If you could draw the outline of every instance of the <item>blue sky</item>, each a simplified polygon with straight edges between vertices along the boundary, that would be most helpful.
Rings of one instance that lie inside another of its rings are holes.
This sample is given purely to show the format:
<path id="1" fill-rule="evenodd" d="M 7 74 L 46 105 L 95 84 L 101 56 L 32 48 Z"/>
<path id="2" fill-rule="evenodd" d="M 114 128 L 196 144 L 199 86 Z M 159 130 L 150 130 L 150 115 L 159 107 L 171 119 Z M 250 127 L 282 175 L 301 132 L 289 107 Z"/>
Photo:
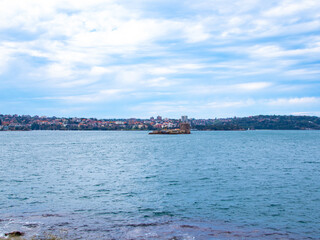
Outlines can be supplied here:
<path id="1" fill-rule="evenodd" d="M 275 1 L 251 0 L 201 0 L 197 1 L 157 0 L 94 0 L 90 1 L 78 0 L 50 0 L 46 1 L 30 0 L 2 0 L 0 12 L 0 114 L 23 114 L 52 116 L 114 118 L 139 117 L 146 118 L 157 115 L 178 118 L 182 115 L 198 118 L 245 116 L 264 114 L 320 115 L 320 0 L 279 0 Z"/>

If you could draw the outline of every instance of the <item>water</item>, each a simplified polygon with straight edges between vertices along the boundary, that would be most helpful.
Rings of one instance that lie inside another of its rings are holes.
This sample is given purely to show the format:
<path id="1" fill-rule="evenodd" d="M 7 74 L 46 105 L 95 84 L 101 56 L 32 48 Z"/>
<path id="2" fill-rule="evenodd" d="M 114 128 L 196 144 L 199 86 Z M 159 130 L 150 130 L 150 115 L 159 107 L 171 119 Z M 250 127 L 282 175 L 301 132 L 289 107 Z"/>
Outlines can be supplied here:
<path id="1" fill-rule="evenodd" d="M 232 132 L 194 132 L 189 135 L 149 135 L 145 132 L 95 132 L 33 131 L 31 132 L 0 132 L 0 236 L 7 232 L 19 230 L 25 232 L 27 237 L 44 235 L 50 233 L 69 239 L 320 239 L 320 131 L 254 131 Z"/>

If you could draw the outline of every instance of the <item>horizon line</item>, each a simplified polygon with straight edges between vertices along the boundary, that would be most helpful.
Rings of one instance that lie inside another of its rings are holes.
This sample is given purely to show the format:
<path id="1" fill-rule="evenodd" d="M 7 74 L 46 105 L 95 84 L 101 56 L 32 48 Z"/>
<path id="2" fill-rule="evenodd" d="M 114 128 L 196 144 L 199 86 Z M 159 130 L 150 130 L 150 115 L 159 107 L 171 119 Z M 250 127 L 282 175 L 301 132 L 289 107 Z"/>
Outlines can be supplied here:
<path id="1" fill-rule="evenodd" d="M 195 119 L 205 119 L 203 120 L 210 119 L 222 119 L 241 118 L 245 118 L 261 116 L 279 116 L 283 117 L 287 116 L 302 117 L 315 117 L 319 118 L 320 116 L 303 114 L 302 115 L 296 114 L 258 114 L 246 116 L 240 116 L 226 117 L 222 117 L 202 118 L 190 117 L 187 115 L 182 115 L 178 118 L 174 118 L 162 116 L 161 115 L 146 117 L 148 118 L 142 117 L 103 117 L 105 118 L 97 117 L 86 117 L 68 116 L 70 117 L 62 116 L 48 116 L 42 115 L 18 114 L 8 114 L 0 113 L 0 115 L 7 116 L 13 116 L 17 115 L 19 117 L 28 116 L 32 117 L 47 118 L 77 118 L 82 119 L 80 118 L 90 119 L 95 118 L 93 119 L 102 120 L 109 120 L 113 119 L 117 120 L 132 119 L 150 120 L 153 117 L 156 121 L 157 117 L 161 117 L 163 121 L 164 119 L 173 120 L 180 120 L 183 116 L 187 116 L 188 120 Z"/>

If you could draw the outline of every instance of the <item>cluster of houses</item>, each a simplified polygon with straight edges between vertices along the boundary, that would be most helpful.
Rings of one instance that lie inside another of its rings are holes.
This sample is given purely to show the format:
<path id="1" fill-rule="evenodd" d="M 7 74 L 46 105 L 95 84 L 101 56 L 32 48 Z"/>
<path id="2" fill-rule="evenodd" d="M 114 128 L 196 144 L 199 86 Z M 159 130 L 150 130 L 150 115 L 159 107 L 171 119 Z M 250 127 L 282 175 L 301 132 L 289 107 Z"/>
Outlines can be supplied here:
<path id="1" fill-rule="evenodd" d="M 184 116 L 180 119 L 175 119 L 163 118 L 160 116 L 155 117 L 157 118 L 152 117 L 149 119 L 139 119 L 135 118 L 123 119 L 107 119 L 85 118 L 70 118 L 48 117 L 44 116 L 14 115 L 0 115 L 0 130 L 12 130 L 10 131 L 19 130 L 144 130 L 167 129 L 172 129 L 179 128 L 181 122 L 188 122 L 191 124 L 193 120 L 197 124 L 202 124 L 202 120 L 188 119 L 187 116 Z"/>

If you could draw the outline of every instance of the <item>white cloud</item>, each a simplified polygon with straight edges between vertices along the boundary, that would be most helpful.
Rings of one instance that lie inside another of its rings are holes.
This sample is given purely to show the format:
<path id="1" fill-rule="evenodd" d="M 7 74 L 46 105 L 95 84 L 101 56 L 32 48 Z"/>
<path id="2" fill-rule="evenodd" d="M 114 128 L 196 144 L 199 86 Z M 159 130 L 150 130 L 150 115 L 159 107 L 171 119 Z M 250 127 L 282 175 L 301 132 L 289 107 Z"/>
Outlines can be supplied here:
<path id="1" fill-rule="evenodd" d="M 285 17 L 295 15 L 295 16 L 299 13 L 304 12 L 308 10 L 314 10 L 314 8 L 319 8 L 319 2 L 316 0 L 309 0 L 299 1 L 295 0 L 295 1 L 290 0 L 287 0 L 283 1 L 279 1 L 279 5 L 268 10 L 264 13 L 265 16 L 274 18 L 275 17 Z"/>
<path id="2" fill-rule="evenodd" d="M 90 71 L 90 74 L 93 75 L 99 75 L 97 76 L 102 75 L 107 73 L 111 73 L 113 72 L 113 68 L 102 67 L 98 66 L 93 66 Z"/>
<path id="3" fill-rule="evenodd" d="M 164 77 L 160 77 L 156 78 L 148 79 L 142 84 L 144 84 L 149 87 L 163 88 L 170 87 L 176 84 L 176 83 Z"/>
<path id="4" fill-rule="evenodd" d="M 320 112 L 319 111 L 317 112 L 294 112 L 289 115 L 305 116 L 320 116 Z"/>
<path id="5" fill-rule="evenodd" d="M 249 100 L 233 101 L 226 101 L 210 102 L 203 107 L 207 109 L 228 108 L 235 108 L 246 107 L 254 105 L 256 102 L 252 99 L 247 99 Z"/>
<path id="6" fill-rule="evenodd" d="M 132 91 L 131 89 L 104 89 L 97 92 L 92 93 L 83 95 L 74 95 L 66 96 L 50 97 L 46 97 L 40 98 L 38 99 L 51 100 L 59 100 L 68 103 L 77 104 L 86 103 L 90 103 L 107 102 L 116 101 L 120 99 L 125 98 L 129 95 L 126 95 Z"/>
<path id="7" fill-rule="evenodd" d="M 216 94 L 223 95 L 229 94 L 236 95 L 240 95 L 247 94 L 251 92 L 255 93 L 261 91 L 261 92 L 272 86 L 273 84 L 269 82 L 243 82 L 245 83 L 233 84 L 224 85 L 220 84 L 210 85 L 209 84 L 205 85 L 201 85 L 191 86 L 187 88 L 187 90 L 188 94 L 195 95 L 211 95 L 213 94 L 218 95 Z"/>
<path id="8" fill-rule="evenodd" d="M 162 67 L 156 67 L 158 66 L 149 68 L 149 73 L 153 75 L 164 75 L 176 73 L 179 71 L 175 68 L 170 66 Z"/>
<path id="9" fill-rule="evenodd" d="M 319 104 L 320 104 L 320 98 L 318 97 L 303 97 L 301 98 L 283 98 L 273 99 L 268 101 L 267 104 L 273 106 L 282 106 L 295 105 L 293 106 L 300 105 Z"/>
<path id="10" fill-rule="evenodd" d="M 286 50 L 278 46 L 274 45 L 266 45 L 260 46 L 259 45 L 247 50 L 251 55 L 257 58 L 261 58 L 262 57 L 267 58 L 288 57 L 300 57 L 298 56 L 306 57 L 315 56 L 313 57 L 318 57 L 320 53 L 320 48 L 319 46 L 315 47 L 310 47 L 296 49 L 292 49 Z"/>
<path id="11" fill-rule="evenodd" d="M 8 47 L 2 46 L 0 44 L 0 74 L 1 74 L 6 71 L 7 67 L 8 67 L 9 63 L 12 59 L 11 55 L 12 55 L 13 50 L 11 49 L 6 48 Z"/>
<path id="12" fill-rule="evenodd" d="M 286 75 L 298 77 L 297 76 L 304 78 L 309 78 L 310 76 L 317 79 L 320 77 L 318 77 L 320 74 L 320 70 L 311 68 L 312 69 L 303 68 L 305 69 L 299 69 L 289 70 L 285 72 Z"/>
<path id="13" fill-rule="evenodd" d="M 150 74 L 155 75 L 163 75 L 180 73 L 190 73 L 205 69 L 206 68 L 210 66 L 203 64 L 190 63 L 184 62 L 184 63 L 180 61 L 181 62 L 174 63 L 170 63 L 166 62 L 164 66 L 158 67 L 159 66 L 146 65 L 144 66 Z"/>
<path id="14" fill-rule="evenodd" d="M 246 83 L 236 84 L 234 87 L 239 89 L 242 90 L 250 91 L 261 90 L 271 86 L 273 84 L 269 82 L 252 82 L 250 83 Z"/>
<path id="15" fill-rule="evenodd" d="M 136 106 L 131 108 L 132 113 L 133 112 L 139 112 L 144 116 L 158 116 L 156 115 L 170 116 L 177 115 L 176 117 L 180 116 L 176 114 L 179 112 L 189 112 L 190 110 L 190 105 L 188 102 L 184 101 L 178 101 L 174 102 L 166 101 L 153 101 L 155 102 L 144 103 L 137 105 Z"/>
<path id="16" fill-rule="evenodd" d="M 211 36 L 207 31 L 205 27 L 205 26 L 200 23 L 194 24 L 190 23 L 187 25 L 184 24 L 183 29 L 184 27 L 184 36 L 186 37 L 187 41 L 187 42 L 194 43 L 204 41 L 210 38 Z"/>

